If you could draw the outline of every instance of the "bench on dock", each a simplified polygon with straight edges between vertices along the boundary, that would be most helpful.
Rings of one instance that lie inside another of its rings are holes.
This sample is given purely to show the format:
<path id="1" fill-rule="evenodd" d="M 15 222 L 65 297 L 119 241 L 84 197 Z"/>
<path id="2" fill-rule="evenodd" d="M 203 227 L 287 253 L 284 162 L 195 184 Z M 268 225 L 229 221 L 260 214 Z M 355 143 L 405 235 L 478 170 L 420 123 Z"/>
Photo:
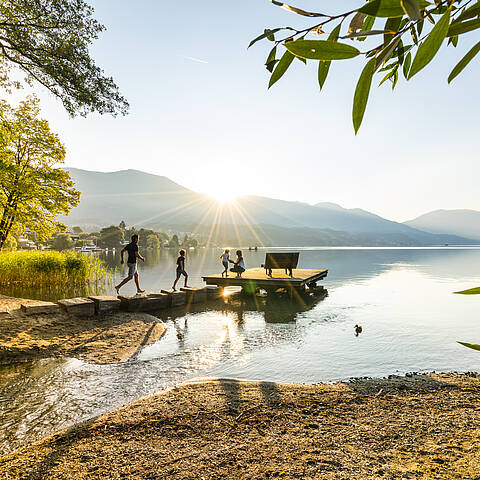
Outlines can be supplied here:
<path id="1" fill-rule="evenodd" d="M 272 269 L 285 269 L 285 273 L 292 277 L 293 277 L 293 271 L 298 265 L 299 252 L 293 252 L 283 253 L 278 252 L 274 253 L 266 253 L 265 262 L 262 266 L 265 269 L 268 276 L 272 278 Z"/>

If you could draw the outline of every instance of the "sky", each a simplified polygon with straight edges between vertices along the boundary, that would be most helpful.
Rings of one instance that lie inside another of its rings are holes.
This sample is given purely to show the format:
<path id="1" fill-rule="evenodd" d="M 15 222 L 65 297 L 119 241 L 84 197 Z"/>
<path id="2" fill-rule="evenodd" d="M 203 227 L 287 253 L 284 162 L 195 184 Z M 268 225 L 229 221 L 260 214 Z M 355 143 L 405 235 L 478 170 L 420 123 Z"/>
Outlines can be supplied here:
<path id="1" fill-rule="evenodd" d="M 478 39 L 472 33 L 461 39 L 457 49 L 443 47 L 436 59 L 408 83 L 402 78 L 393 94 L 387 83 L 380 87 L 373 86 L 365 118 L 358 136 L 354 135 L 351 119 L 353 92 L 362 67 L 362 61 L 337 61 L 332 66 L 324 90 L 320 93 L 316 79 L 316 65 L 297 62 L 271 90 L 267 89 L 269 75 L 263 65 L 269 50 L 269 42 L 260 42 L 247 50 L 248 43 L 267 27 L 303 25 L 306 20 L 272 5 L 268 0 L 244 0 L 240 2 L 184 0 L 91 0 L 96 16 L 107 28 L 90 49 L 97 63 L 114 79 L 131 106 L 129 116 L 115 117 L 91 115 L 86 118 L 69 118 L 60 102 L 38 88 L 45 116 L 67 147 L 67 166 L 98 171 L 136 169 L 165 176 L 188 188 L 220 199 L 241 195 L 256 195 L 310 203 L 333 202 L 348 208 L 362 208 L 392 220 L 405 221 L 435 209 L 480 208 L 478 185 L 480 166 L 478 150 L 478 82 L 480 67 L 478 59 L 449 86 L 446 79 L 453 67 Z M 295 5 L 329 12 L 349 9 L 362 1 L 291 1 Z"/>

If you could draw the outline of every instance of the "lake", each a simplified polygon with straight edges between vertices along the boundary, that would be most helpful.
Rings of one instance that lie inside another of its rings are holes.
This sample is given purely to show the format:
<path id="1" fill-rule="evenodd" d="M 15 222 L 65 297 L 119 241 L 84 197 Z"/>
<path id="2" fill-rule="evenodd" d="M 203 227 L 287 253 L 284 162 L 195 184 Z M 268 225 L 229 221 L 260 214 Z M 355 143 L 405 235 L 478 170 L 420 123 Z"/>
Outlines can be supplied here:
<path id="1" fill-rule="evenodd" d="M 145 395 L 194 377 L 218 376 L 302 383 L 343 380 L 359 376 L 377 377 L 410 372 L 480 370 L 480 353 L 460 346 L 456 340 L 480 343 L 479 309 L 480 296 L 455 295 L 451 292 L 480 286 L 480 248 L 314 248 L 300 249 L 299 268 L 329 268 L 329 275 L 322 283 L 328 291 L 328 296 L 311 300 L 301 305 L 284 298 L 258 298 L 254 300 L 236 296 L 196 307 L 196 311 L 159 314 L 169 328 L 162 340 L 144 349 L 133 361 L 112 365 L 91 365 L 75 359 L 45 360 L 0 368 L 0 444 L 4 450 L 101 413 Z M 169 251 L 145 252 L 148 261 L 140 266 L 141 285 L 149 291 L 172 286 L 177 252 Z M 188 252 L 187 265 L 192 285 L 201 285 L 201 275 L 220 272 L 220 249 L 199 249 Z M 247 267 L 259 266 L 263 261 L 266 250 L 244 251 Z M 105 258 L 110 265 L 118 264 L 118 256 L 110 255 Z M 133 282 L 122 290 L 122 294 L 134 293 Z M 355 324 L 362 325 L 363 332 L 356 337 L 354 329 Z M 112 294 L 110 285 L 105 291 Z"/>

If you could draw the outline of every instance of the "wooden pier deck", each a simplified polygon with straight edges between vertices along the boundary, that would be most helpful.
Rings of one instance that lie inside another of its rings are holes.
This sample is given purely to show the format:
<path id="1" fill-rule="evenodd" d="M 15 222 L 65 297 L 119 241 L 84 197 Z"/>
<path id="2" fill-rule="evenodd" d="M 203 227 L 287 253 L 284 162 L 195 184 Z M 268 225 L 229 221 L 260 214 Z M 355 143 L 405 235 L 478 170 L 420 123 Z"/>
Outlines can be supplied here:
<path id="1" fill-rule="evenodd" d="M 246 270 L 239 279 L 236 277 L 236 273 L 230 271 L 228 277 L 222 276 L 221 273 L 202 277 L 204 281 L 208 285 L 216 285 L 221 287 L 234 286 L 247 287 L 250 291 L 255 288 L 269 290 L 284 288 L 291 290 L 299 290 L 303 289 L 308 285 L 314 285 L 320 280 L 326 277 L 328 273 L 328 269 L 293 269 L 293 277 L 288 276 L 283 270 L 274 270 L 272 277 L 267 276 L 264 268 L 252 268 Z"/>

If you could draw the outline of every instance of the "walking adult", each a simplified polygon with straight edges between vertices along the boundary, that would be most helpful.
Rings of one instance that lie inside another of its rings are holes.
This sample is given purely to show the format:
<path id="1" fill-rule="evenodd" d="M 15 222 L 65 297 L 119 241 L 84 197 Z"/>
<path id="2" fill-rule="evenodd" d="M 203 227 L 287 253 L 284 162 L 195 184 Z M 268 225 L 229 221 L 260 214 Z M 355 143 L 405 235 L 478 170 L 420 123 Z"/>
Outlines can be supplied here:
<path id="1" fill-rule="evenodd" d="M 135 282 L 137 289 L 137 293 L 142 293 L 145 291 L 140 288 L 138 271 L 137 266 L 137 258 L 145 262 L 145 258 L 141 255 L 140 255 L 138 246 L 139 236 L 135 233 L 131 238 L 131 242 L 122 249 L 120 253 L 121 255 L 121 264 L 124 265 L 124 256 L 126 251 L 128 255 L 127 257 L 128 275 L 119 285 L 115 286 L 118 295 L 121 287 L 127 283 L 133 278 Z"/>

